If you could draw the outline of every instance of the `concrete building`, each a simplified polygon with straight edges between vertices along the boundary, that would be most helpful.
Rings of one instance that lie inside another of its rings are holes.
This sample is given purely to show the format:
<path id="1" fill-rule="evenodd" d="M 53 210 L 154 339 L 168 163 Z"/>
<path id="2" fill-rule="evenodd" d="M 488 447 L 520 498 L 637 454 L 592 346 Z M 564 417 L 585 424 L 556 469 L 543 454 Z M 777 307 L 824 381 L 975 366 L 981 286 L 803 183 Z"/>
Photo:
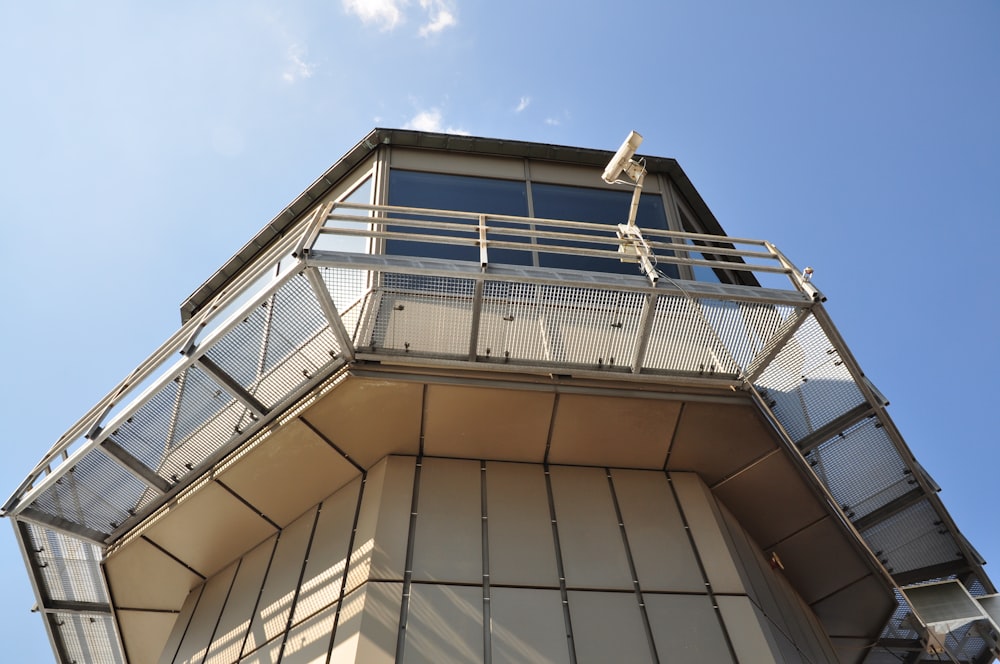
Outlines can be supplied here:
<path id="1" fill-rule="evenodd" d="M 377 128 L 310 186 L 183 304 L 181 329 L 60 439 L 3 507 L 15 528 L 57 660 L 64 663 L 479 662 L 850 662 L 993 661 L 997 638 L 997 592 L 886 412 L 886 401 L 863 374 L 824 310 L 822 293 L 769 242 L 727 237 L 675 160 L 649 157 L 627 163 L 624 185 L 601 182 L 610 152 Z M 645 177 L 636 199 L 628 176 Z"/>

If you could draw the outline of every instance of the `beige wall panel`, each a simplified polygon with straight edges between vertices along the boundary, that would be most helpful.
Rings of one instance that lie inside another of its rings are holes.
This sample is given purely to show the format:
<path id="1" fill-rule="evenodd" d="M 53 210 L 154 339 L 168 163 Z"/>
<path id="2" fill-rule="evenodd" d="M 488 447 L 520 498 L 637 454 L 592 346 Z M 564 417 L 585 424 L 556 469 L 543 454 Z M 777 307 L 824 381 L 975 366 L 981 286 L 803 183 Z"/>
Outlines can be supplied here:
<path id="1" fill-rule="evenodd" d="M 349 551 L 350 539 L 361 483 L 360 477 L 322 502 L 296 606 L 292 624 L 297 624 L 325 607 L 338 600 Z"/>
<path id="2" fill-rule="evenodd" d="M 104 564 L 106 574 L 116 606 L 128 608 L 142 608 L 166 610 L 180 610 L 191 588 L 201 583 L 202 579 L 142 538 L 137 538 L 114 553 Z"/>
<path id="3" fill-rule="evenodd" d="M 354 459 L 362 467 L 369 468 L 380 459 L 389 454 L 418 454 L 419 450 L 423 386 L 418 383 L 410 383 L 350 377 L 301 416 Z"/>
<path id="4" fill-rule="evenodd" d="M 755 543 L 724 504 L 717 503 L 727 540 L 734 551 L 734 562 L 743 579 L 745 589 L 752 602 L 756 604 L 771 619 L 778 621 L 782 613 L 779 605 L 778 580 L 768 561 L 764 559 L 764 553 L 757 549 Z"/>
<path id="5" fill-rule="evenodd" d="M 391 150 L 390 163 L 392 167 L 402 169 L 475 176 L 522 180 L 524 179 L 524 163 L 522 159 L 464 154 L 459 156 L 451 153 L 393 147 Z"/>
<path id="6" fill-rule="evenodd" d="M 243 556 L 219 622 L 213 642 L 204 664 L 229 664 L 239 657 L 254 611 L 277 538 L 273 536 Z"/>
<path id="7" fill-rule="evenodd" d="M 731 510 L 743 527 L 751 533 L 762 548 L 767 548 L 795 532 L 824 517 L 828 512 L 787 457 L 780 451 L 762 460 L 738 475 L 727 480 L 713 489 L 713 493 Z"/>
<path id="8" fill-rule="evenodd" d="M 717 596 L 716 599 L 732 644 L 737 656 L 739 664 L 781 664 L 783 661 L 777 648 L 777 644 L 772 640 L 769 628 L 765 625 L 748 598 L 744 596 Z"/>
<path id="9" fill-rule="evenodd" d="M 219 480 L 259 510 L 268 518 L 283 527 L 352 479 L 360 475 L 357 469 L 299 420 L 291 420 L 219 476 Z"/>
<path id="10" fill-rule="evenodd" d="M 713 591 L 717 593 L 741 594 L 746 592 L 742 577 L 733 560 L 733 553 L 727 540 L 727 533 L 723 532 L 720 515 L 716 506 L 714 498 L 699 477 L 692 473 L 671 473 L 670 475 L 683 513 L 689 526 L 698 553 Z"/>
<path id="11" fill-rule="evenodd" d="M 634 664 L 653 661 L 638 602 L 635 593 L 620 593 L 569 591 L 568 599 L 573 631 L 577 664 L 605 664 L 619 662 Z"/>
<path id="12" fill-rule="evenodd" d="M 543 462 L 555 394 L 541 392 L 478 388 L 443 385 L 428 385 L 426 397 L 427 401 L 424 425 L 425 455 L 466 458 Z"/>
<path id="13" fill-rule="evenodd" d="M 594 188 L 611 189 L 619 191 L 631 191 L 619 185 L 607 185 L 601 178 L 605 165 L 591 167 L 575 165 L 570 165 L 541 161 L 532 161 L 530 165 L 531 178 L 533 182 L 540 182 L 581 186 Z M 651 177 L 644 181 L 643 193 L 659 193 L 659 178 Z M 609 150 L 615 150 L 618 146 L 609 146 Z M 610 160 L 610 151 L 608 156 Z"/>
<path id="14" fill-rule="evenodd" d="M 483 605 L 482 587 L 412 584 L 408 610 L 402 664 L 429 664 L 475 662 L 482 662 L 484 658 L 484 641 L 482 617 Z"/>
<path id="15" fill-rule="evenodd" d="M 558 590 L 551 590 L 527 588 L 505 588 L 495 587 L 490 590 L 492 664 L 569 664 L 569 646 L 566 634 L 561 595 Z"/>
<path id="16" fill-rule="evenodd" d="M 620 530 L 612 501 L 608 481 L 604 469 L 553 466 L 550 470 L 557 525 L 567 586 L 577 588 L 609 588 L 632 589 L 633 586 Z"/>
<path id="17" fill-rule="evenodd" d="M 663 472 L 612 469 L 615 490 L 640 586 L 644 591 L 705 592 L 704 580 L 666 476 Z"/>
<path id="18" fill-rule="evenodd" d="M 138 611 L 118 610 L 116 614 L 124 647 L 130 664 L 144 664 L 157 662 L 170 636 L 177 614 L 167 612 L 151 611 Z"/>
<path id="19" fill-rule="evenodd" d="M 310 510 L 285 528 L 279 536 L 259 600 L 258 606 L 247 637 L 244 652 L 249 652 L 270 640 L 285 630 L 306 555 L 310 536 L 312 532 L 315 519 L 315 510 Z"/>
<path id="20" fill-rule="evenodd" d="M 754 405 L 726 405 L 714 403 L 686 402 L 678 424 L 668 463 L 668 470 L 697 472 L 710 486 L 742 468 L 776 447 L 773 436 L 764 426 Z"/>
<path id="21" fill-rule="evenodd" d="M 733 661 L 718 618 L 709 595 L 688 595 L 644 593 L 647 614 L 660 662 L 701 662 L 717 664 Z"/>
<path id="22" fill-rule="evenodd" d="M 775 629 L 782 631 L 811 662 L 823 662 L 827 661 L 809 616 L 811 610 L 801 599 L 788 581 L 777 572 L 773 575 L 771 587 L 780 607 L 780 615 L 774 615 L 762 610 L 770 621 L 775 624 Z M 825 635 L 822 640 L 826 640 Z"/>
<path id="23" fill-rule="evenodd" d="M 337 605 L 333 605 L 302 623 L 292 629 L 287 638 L 282 659 L 282 664 L 325 664 L 330 645 L 336 613 Z"/>
<path id="24" fill-rule="evenodd" d="M 402 580 L 404 570 L 411 509 L 415 461 L 414 457 L 402 457 L 390 456 L 369 470 L 362 498 L 357 528 L 349 566 L 346 593 L 370 579 L 385 580 Z"/>
<path id="25" fill-rule="evenodd" d="M 492 584 L 503 584 L 558 587 L 559 583 L 544 470 L 542 465 L 488 462 L 486 476 L 490 578 Z"/>
<path id="26" fill-rule="evenodd" d="M 227 568 L 206 581 L 204 590 L 196 607 L 189 626 L 174 660 L 174 664 L 193 664 L 202 662 L 211 644 L 212 639 L 235 575 L 237 564 L 235 562 Z"/>
<path id="27" fill-rule="evenodd" d="M 180 645 L 184 635 L 189 626 L 191 618 L 204 589 L 204 584 L 191 590 L 188 595 L 179 614 L 177 615 L 169 636 L 162 650 L 158 660 L 159 664 L 172 664 L 174 658 Z"/>
<path id="28" fill-rule="evenodd" d="M 145 536 L 206 577 L 213 575 L 239 556 L 274 533 L 275 529 L 257 514 L 216 483 L 210 482 L 181 503 L 175 506 L 146 531 Z"/>
<path id="29" fill-rule="evenodd" d="M 344 599 L 339 624 L 336 631 L 330 664 L 394 664 L 402 594 L 402 583 L 371 583 L 365 585 Z"/>
<path id="30" fill-rule="evenodd" d="M 552 430 L 549 462 L 554 463 L 656 469 L 662 469 L 680 410 L 680 402 L 648 399 L 632 399 L 589 395 L 563 394 L 560 398 Z"/>
<path id="31" fill-rule="evenodd" d="M 413 579 L 457 583 L 481 583 L 483 574 L 482 553 L 481 469 L 478 461 L 426 458 L 422 462 L 413 553 Z"/>
<path id="32" fill-rule="evenodd" d="M 784 564 L 786 576 L 797 589 L 807 603 L 813 603 L 849 585 L 870 574 L 855 548 L 831 517 L 813 524 L 778 544 L 775 548 Z"/>

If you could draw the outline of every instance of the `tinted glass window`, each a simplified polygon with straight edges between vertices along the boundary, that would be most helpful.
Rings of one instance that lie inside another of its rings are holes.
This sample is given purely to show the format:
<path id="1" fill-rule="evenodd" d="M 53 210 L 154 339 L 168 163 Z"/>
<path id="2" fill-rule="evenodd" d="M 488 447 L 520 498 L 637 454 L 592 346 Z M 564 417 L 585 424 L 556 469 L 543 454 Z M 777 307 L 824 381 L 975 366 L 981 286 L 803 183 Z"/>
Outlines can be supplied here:
<path id="1" fill-rule="evenodd" d="M 615 191 L 548 184 L 532 184 L 532 194 L 535 217 L 602 223 L 608 224 L 607 233 L 585 233 L 615 241 L 617 225 L 627 221 L 632 197 L 631 191 Z M 540 266 L 636 275 L 641 274 L 637 263 L 622 262 L 612 259 L 565 254 L 539 253 Z M 640 228 L 667 230 L 667 223 L 661 197 L 655 194 L 643 194 L 640 199 L 636 222 Z M 540 239 L 539 244 L 551 244 L 609 250 L 616 250 L 616 244 L 590 243 L 574 243 L 552 239 Z M 661 263 L 657 269 L 673 278 L 678 278 L 677 266 Z M 566 231 L 556 227 L 540 227 L 539 230 L 554 231 Z"/>
<path id="2" fill-rule="evenodd" d="M 436 174 L 392 169 L 390 173 L 388 199 L 389 205 L 520 216 L 528 216 L 526 185 L 522 182 L 465 176 Z M 387 240 L 385 253 L 479 262 L 479 247 L 441 244 L 399 240 Z M 420 229 L 400 226 L 389 226 L 390 231 L 478 238 L 477 221 L 439 218 L 441 222 L 469 224 L 469 231 Z M 531 253 L 526 251 L 490 249 L 489 262 L 530 265 L 532 261 Z M 497 241 L 526 241 L 527 238 L 490 233 L 490 239 Z M 491 222 L 490 227 L 504 227 L 503 222 Z M 413 217 L 424 220 L 428 217 Z"/>

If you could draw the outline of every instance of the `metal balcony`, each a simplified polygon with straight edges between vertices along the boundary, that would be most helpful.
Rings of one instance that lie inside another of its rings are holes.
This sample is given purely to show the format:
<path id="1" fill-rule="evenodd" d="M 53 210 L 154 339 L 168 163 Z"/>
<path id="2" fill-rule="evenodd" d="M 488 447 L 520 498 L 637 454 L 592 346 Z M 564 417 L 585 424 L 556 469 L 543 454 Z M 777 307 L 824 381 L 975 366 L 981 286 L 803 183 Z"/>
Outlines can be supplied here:
<path id="1" fill-rule="evenodd" d="M 845 528 L 856 530 L 898 584 L 959 576 L 981 593 L 995 592 L 974 553 L 936 497 L 937 488 L 912 456 L 886 412 L 886 401 L 864 376 L 824 310 L 822 294 L 768 241 L 664 231 L 643 236 L 658 274 L 620 274 L 619 266 L 637 256 L 607 225 L 396 207 L 329 203 L 264 253 L 59 439 L 4 506 L 2 515 L 11 516 L 50 636 L 64 661 L 123 661 L 100 564 L 105 549 L 201 477 L 203 473 L 355 363 L 374 362 L 442 369 L 568 376 L 747 391 L 784 439 L 799 450 L 842 513 Z M 607 263 L 608 272 L 545 267 L 545 256 L 582 257 Z M 904 610 L 886 627 L 886 650 L 919 638 L 906 624 Z M 670 269 L 710 268 L 721 283 L 670 278 Z M 977 661 L 983 650 L 973 638 L 953 645 L 964 661 Z M 406 255 L 384 251 L 395 241 L 417 248 Z M 456 248 L 470 259 L 434 258 Z M 490 260 L 496 254 L 523 256 L 513 263 Z"/>

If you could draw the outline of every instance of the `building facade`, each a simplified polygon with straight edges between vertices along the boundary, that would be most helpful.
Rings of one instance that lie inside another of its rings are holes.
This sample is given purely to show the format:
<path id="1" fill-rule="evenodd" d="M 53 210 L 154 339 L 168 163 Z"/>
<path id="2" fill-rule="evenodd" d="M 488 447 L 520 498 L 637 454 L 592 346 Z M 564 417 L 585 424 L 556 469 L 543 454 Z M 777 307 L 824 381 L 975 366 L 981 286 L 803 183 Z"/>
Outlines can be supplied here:
<path id="1" fill-rule="evenodd" d="M 610 152 L 378 128 L 337 162 L 182 305 L 182 328 L 57 443 L 3 507 L 15 527 L 57 659 L 62 662 L 667 662 L 848 662 L 993 661 L 996 645 L 995 589 L 886 412 L 886 401 L 864 376 L 824 309 L 822 293 L 770 242 L 727 237 L 678 164 L 669 158 L 633 160 L 644 173 L 641 190 L 600 181 Z M 944 604 L 957 596 L 974 608 L 960 617 Z"/>

